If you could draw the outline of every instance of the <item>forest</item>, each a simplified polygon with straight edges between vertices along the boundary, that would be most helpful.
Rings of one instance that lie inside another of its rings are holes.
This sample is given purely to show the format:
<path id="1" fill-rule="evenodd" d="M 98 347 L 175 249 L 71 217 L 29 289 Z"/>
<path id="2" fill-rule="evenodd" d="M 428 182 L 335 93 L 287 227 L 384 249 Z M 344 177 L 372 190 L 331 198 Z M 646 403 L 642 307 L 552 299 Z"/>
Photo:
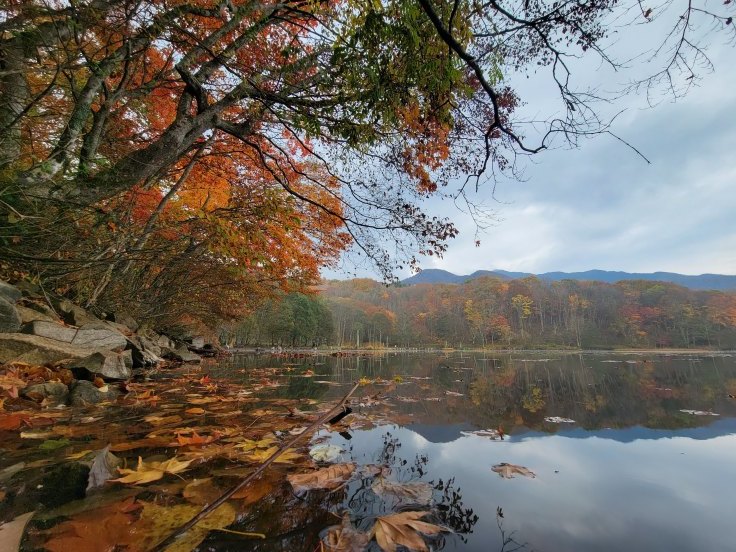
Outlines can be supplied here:
<path id="1" fill-rule="evenodd" d="M 619 347 L 646 348 L 700 348 L 731 349 L 736 347 L 736 292 L 696 291 L 666 282 L 624 281 L 613 284 L 591 281 L 545 282 L 535 277 L 511 280 L 482 277 L 459 284 L 385 285 L 369 279 L 322 282 L 317 295 L 288 294 L 281 300 L 271 300 L 250 316 L 221 330 L 222 340 L 234 346 L 308 346 L 328 345 L 346 348 L 376 347 L 493 348 L 553 348 L 608 349 Z"/>

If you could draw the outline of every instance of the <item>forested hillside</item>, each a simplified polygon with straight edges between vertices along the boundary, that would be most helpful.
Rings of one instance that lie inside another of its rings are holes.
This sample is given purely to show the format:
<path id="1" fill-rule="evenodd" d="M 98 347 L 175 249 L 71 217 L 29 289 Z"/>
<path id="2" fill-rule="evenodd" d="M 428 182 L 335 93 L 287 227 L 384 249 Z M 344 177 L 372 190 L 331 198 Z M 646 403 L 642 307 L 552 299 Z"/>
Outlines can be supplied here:
<path id="1" fill-rule="evenodd" d="M 422 346 L 477 347 L 554 347 L 599 348 L 624 347 L 677 348 L 710 347 L 721 349 L 736 347 L 736 294 L 716 291 L 698 291 L 663 282 L 625 281 L 613 283 L 567 280 L 549 283 L 534 277 L 512 280 L 483 277 L 460 284 L 425 284 L 410 286 L 386 286 L 369 279 L 324 282 L 315 297 L 296 294 L 288 295 L 283 302 L 272 301 L 247 319 L 224 330 L 223 337 L 233 345 L 263 345 L 310 346 L 327 344 L 345 347 L 365 346 L 412 347 Z"/>

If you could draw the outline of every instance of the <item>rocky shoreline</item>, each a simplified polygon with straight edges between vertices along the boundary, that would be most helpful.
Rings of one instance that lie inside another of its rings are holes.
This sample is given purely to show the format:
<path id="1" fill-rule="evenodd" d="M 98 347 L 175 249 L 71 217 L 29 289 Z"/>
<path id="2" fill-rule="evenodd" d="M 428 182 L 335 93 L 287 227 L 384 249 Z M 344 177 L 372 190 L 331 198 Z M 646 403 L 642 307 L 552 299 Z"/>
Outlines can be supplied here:
<path id="1" fill-rule="evenodd" d="M 107 383 L 126 381 L 152 367 L 184 363 L 200 363 L 202 356 L 215 356 L 219 351 L 218 347 L 207 343 L 200 337 L 178 340 L 146 328 L 141 328 L 135 320 L 124 312 L 110 314 L 104 320 L 66 299 L 50 299 L 37 293 L 32 286 L 14 285 L 0 281 L 0 364 L 10 363 L 43 366 L 55 372 L 60 377 L 22 388 L 21 396 L 47 404 L 65 404 L 79 406 L 114 399 L 119 393 L 116 387 Z"/>

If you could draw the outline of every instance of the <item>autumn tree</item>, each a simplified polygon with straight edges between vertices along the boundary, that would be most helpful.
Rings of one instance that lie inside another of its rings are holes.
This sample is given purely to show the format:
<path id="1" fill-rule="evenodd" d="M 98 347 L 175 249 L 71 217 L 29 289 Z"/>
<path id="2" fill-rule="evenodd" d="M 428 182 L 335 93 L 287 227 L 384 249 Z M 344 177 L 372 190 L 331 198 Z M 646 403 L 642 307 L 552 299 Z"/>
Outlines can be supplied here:
<path id="1" fill-rule="evenodd" d="M 420 255 L 441 255 L 457 231 L 448 218 L 430 217 L 419 208 L 423 199 L 436 194 L 469 203 L 465 187 L 499 171 L 513 171 L 517 156 L 546 149 L 556 135 L 568 140 L 611 130 L 594 112 L 591 96 L 570 89 L 567 59 L 587 52 L 616 67 L 605 51 L 606 19 L 616 15 L 617 0 L 582 2 L 489 2 L 408 0 L 261 3 L 250 0 L 5 0 L 0 17 L 0 217 L 0 253 L 6 262 L 2 271 L 34 278 L 103 312 L 124 304 L 142 318 L 210 321 L 246 311 L 251 302 L 278 289 L 304 290 L 316 281 L 320 267 L 331 264 L 350 245 L 374 262 L 385 278 Z M 690 2 L 679 13 L 676 4 L 624 12 L 642 23 L 670 13 L 676 30 L 665 38 L 663 69 L 641 82 L 644 87 L 690 75 L 705 54 L 692 29 L 698 18 L 730 29 L 730 2 L 714 11 Z M 514 114 L 519 101 L 504 79 L 504 72 L 548 66 L 567 114 L 550 119 L 538 143 L 529 142 Z"/>

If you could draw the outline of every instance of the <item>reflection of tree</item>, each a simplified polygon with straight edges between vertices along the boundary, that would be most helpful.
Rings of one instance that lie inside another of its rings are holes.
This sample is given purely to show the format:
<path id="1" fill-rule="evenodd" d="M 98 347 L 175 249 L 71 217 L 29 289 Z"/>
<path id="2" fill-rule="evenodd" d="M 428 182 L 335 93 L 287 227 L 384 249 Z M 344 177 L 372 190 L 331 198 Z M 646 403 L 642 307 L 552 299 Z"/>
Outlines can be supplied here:
<path id="1" fill-rule="evenodd" d="M 425 481 L 432 487 L 432 504 L 411 504 L 404 500 L 392 501 L 380 496 L 373 491 L 375 477 L 365 474 L 349 486 L 348 497 L 343 504 L 348 508 L 354 523 L 360 530 L 369 531 L 377 516 L 394 513 L 398 510 L 420 510 L 431 509 L 426 521 L 441 525 L 450 529 L 466 543 L 465 535 L 472 532 L 473 527 L 479 519 L 472 508 L 466 508 L 463 503 L 461 490 L 455 487 L 454 479 L 433 481 Z M 398 453 L 402 443 L 388 431 L 382 438 L 382 447 L 374 456 L 374 460 L 381 472 L 381 476 L 400 483 L 421 482 L 428 472 L 429 456 L 420 453 L 412 460 L 403 459 Z M 434 540 L 435 550 L 441 550 L 444 546 L 445 535 L 439 535 Z"/>

